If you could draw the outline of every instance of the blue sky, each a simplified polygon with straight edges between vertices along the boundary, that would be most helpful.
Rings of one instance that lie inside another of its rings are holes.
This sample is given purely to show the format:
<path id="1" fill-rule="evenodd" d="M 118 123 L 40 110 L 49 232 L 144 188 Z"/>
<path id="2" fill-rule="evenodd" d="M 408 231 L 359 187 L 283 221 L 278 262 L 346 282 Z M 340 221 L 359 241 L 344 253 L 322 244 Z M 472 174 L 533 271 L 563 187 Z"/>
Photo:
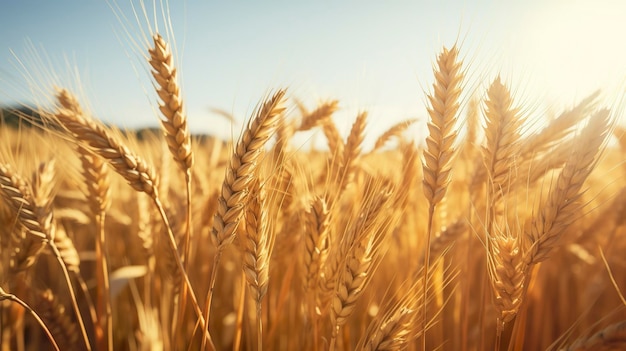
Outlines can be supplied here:
<path id="1" fill-rule="evenodd" d="M 614 95 L 624 92 L 626 73 L 626 52 L 622 33 L 626 33 L 626 2 L 615 0 L 584 1 L 580 0 L 476 1 L 453 0 L 433 1 L 194 1 L 173 1 L 169 4 L 185 100 L 192 130 L 227 136 L 238 129 L 210 111 L 210 107 L 217 107 L 233 113 L 238 120 L 247 119 L 260 99 L 272 89 L 287 87 L 291 95 L 311 107 L 323 99 L 340 99 L 339 125 L 346 131 L 359 110 L 370 110 L 370 133 L 377 134 L 398 120 L 415 117 L 425 120 L 424 90 L 430 90 L 432 62 L 441 46 L 461 42 L 471 84 L 482 91 L 499 72 L 512 86 L 521 102 L 530 102 L 541 110 L 559 110 L 601 87 Z M 130 0 L 21 0 L 3 2 L 0 18 L 0 102 L 47 103 L 54 83 L 77 89 L 76 76 L 80 76 L 81 95 L 98 118 L 128 128 L 158 125 L 154 109 L 156 96 L 152 89 L 147 64 L 143 59 L 148 48 L 135 45 L 130 38 L 139 39 L 148 34 L 145 18 L 135 19 Z M 148 11 L 152 11 L 152 1 L 147 2 Z"/>

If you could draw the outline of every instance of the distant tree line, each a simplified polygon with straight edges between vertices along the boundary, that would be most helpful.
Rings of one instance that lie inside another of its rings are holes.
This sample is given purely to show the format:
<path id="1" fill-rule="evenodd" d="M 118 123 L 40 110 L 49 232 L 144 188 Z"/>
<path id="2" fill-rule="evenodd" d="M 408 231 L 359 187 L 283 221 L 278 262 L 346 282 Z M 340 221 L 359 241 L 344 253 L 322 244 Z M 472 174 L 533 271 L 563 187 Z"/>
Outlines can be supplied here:
<path id="1" fill-rule="evenodd" d="M 40 128 L 44 127 L 44 123 L 41 115 L 37 109 L 26 105 L 18 105 L 16 106 L 0 106 L 0 128 L 6 127 L 15 128 L 31 128 L 35 127 Z M 139 141 L 147 137 L 162 134 L 162 130 L 158 127 L 147 127 L 134 130 L 124 130 L 125 133 L 134 133 Z M 196 141 L 196 142 L 203 143 L 212 139 L 213 137 L 207 134 L 194 134 L 193 137 Z M 44 128 L 48 129 L 57 127 L 48 123 Z"/>
<path id="2" fill-rule="evenodd" d="M 36 109 L 29 106 L 21 105 L 16 106 L 0 106 L 0 126 L 7 126 L 16 128 L 19 127 L 39 127 L 43 126 L 41 115 Z"/>

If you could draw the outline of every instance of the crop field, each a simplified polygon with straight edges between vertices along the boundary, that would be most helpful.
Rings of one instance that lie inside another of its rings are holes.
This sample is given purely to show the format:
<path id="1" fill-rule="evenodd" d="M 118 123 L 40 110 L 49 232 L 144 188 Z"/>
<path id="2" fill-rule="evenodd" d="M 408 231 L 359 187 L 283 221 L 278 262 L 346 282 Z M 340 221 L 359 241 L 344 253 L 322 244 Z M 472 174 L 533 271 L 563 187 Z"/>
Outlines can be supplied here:
<path id="1" fill-rule="evenodd" d="M 2 350 L 442 350 L 626 350 L 626 232 L 626 133 L 619 123 L 624 106 L 596 92 L 554 115 L 538 114 L 512 93 L 510 83 L 499 77 L 486 77 L 482 88 L 471 92 L 466 80 L 469 74 L 460 45 L 453 44 L 433 54 L 433 73 L 427 91 L 426 121 L 405 120 L 384 131 L 368 129 L 368 111 L 354 115 L 349 129 L 340 128 L 335 117 L 342 101 L 313 102 L 280 88 L 269 90 L 232 141 L 191 135 L 173 53 L 166 37 L 154 32 L 145 51 L 155 90 L 160 130 L 137 135 L 105 124 L 92 115 L 78 92 L 62 86 L 51 87 L 49 98 L 55 103 L 37 109 L 37 119 L 25 113 L 17 127 L 0 124 L 0 340 Z M 324 142 L 320 149 L 303 145 L 300 135 L 315 132 Z M 411 134 L 418 123 L 425 128 L 425 140 Z"/>

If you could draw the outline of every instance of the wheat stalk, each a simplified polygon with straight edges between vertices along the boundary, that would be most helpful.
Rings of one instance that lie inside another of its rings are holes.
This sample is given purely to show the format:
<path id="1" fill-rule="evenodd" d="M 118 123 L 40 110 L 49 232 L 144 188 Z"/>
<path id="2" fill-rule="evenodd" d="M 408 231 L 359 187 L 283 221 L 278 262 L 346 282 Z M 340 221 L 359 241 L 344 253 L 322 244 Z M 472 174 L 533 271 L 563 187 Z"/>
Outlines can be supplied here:
<path id="1" fill-rule="evenodd" d="M 19 305 L 31 314 L 45 333 L 49 341 L 56 351 L 60 351 L 60 349 L 50 330 L 40 316 L 27 304 L 15 295 L 5 292 L 0 286 L 0 301 L 4 300 L 8 300 L 15 303 Z"/>
<path id="2" fill-rule="evenodd" d="M 210 315 L 212 296 L 220 259 L 224 247 L 233 241 L 246 205 L 251 185 L 256 178 L 257 164 L 266 143 L 274 133 L 280 121 L 280 117 L 284 109 L 281 105 L 285 92 L 280 89 L 257 110 L 256 117 L 252 119 L 240 138 L 230 159 L 226 172 L 218 201 L 218 207 L 214 219 L 211 237 L 217 248 L 205 303 L 204 318 L 208 323 Z M 206 328 L 203 333 L 209 333 Z M 202 350 L 205 345 L 203 340 Z"/>
<path id="3" fill-rule="evenodd" d="M 434 70 L 435 80 L 432 93 L 428 95 L 430 105 L 427 109 L 430 118 L 428 124 L 429 134 L 426 140 L 426 148 L 423 153 L 423 190 L 429 205 L 427 233 L 424 262 L 424 283 L 423 324 L 426 320 L 427 304 L 427 278 L 429 274 L 430 248 L 432 225 L 436 205 L 443 199 L 450 179 L 451 161 L 454 154 L 454 145 L 457 133 L 453 128 L 456 124 L 463 73 L 461 69 L 461 63 L 458 59 L 458 50 L 455 46 L 450 49 L 444 48 L 437 60 L 437 66 Z M 423 338 L 423 348 L 425 349 L 426 339 L 425 334 Z"/>

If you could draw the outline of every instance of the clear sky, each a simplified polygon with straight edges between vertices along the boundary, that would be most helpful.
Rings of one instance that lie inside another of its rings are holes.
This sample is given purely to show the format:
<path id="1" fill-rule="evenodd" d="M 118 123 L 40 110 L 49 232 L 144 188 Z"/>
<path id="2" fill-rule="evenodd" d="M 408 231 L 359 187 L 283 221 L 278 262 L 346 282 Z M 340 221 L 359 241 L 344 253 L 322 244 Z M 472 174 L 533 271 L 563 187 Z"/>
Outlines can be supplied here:
<path id="1" fill-rule="evenodd" d="M 626 71 L 626 0 L 527 0 L 505 1 L 486 0 L 370 1 L 230 1 L 184 0 L 169 3 L 185 100 L 192 131 L 231 135 L 231 128 L 225 120 L 209 111 L 213 106 L 233 113 L 238 120 L 247 119 L 259 100 L 272 89 L 287 87 L 292 95 L 311 107 L 323 99 L 338 99 L 342 108 L 337 118 L 343 130 L 347 129 L 359 110 L 370 110 L 370 133 L 377 134 L 398 120 L 415 117 L 425 120 L 424 91 L 430 90 L 432 62 L 442 46 L 459 42 L 468 67 L 471 86 L 483 91 L 498 72 L 510 83 L 519 100 L 530 101 L 541 109 L 557 111 L 601 87 L 615 96 L 624 94 Z M 156 95 L 151 88 L 148 66 L 144 59 L 147 48 L 136 45 L 128 38 L 141 39 L 147 32 L 146 19 L 135 20 L 130 0 L 8 0 L 0 4 L 0 103 L 44 101 L 52 92 L 52 83 L 76 87 L 76 75 L 94 114 L 105 121 L 129 128 L 158 125 L 154 110 Z M 152 12 L 152 1 L 148 1 L 147 8 Z"/>

